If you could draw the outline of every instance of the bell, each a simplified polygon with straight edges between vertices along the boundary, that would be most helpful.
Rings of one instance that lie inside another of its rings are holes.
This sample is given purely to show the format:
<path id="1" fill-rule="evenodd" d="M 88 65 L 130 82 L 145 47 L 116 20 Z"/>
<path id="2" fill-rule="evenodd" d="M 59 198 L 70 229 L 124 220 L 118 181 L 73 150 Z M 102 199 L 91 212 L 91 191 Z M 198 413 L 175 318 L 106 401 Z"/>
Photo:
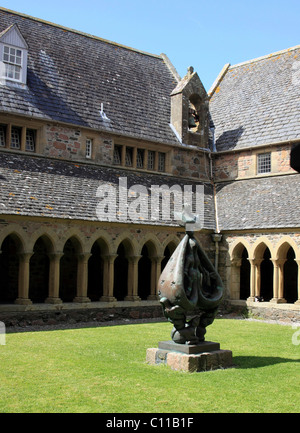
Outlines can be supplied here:
<path id="1" fill-rule="evenodd" d="M 192 115 L 189 116 L 188 126 L 189 128 L 193 128 L 197 126 L 195 122 L 194 116 Z"/>

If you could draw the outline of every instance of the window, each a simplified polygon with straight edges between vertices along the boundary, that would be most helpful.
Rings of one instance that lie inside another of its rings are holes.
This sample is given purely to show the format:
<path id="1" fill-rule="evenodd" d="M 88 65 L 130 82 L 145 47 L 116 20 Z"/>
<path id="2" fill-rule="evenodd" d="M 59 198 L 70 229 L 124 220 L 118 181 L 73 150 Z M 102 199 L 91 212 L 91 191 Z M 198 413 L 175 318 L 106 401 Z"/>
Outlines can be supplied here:
<path id="1" fill-rule="evenodd" d="M 163 172 L 165 171 L 165 154 L 160 152 L 158 154 L 158 171 Z"/>
<path id="2" fill-rule="evenodd" d="M 143 168 L 144 160 L 144 150 L 142 149 L 137 149 L 137 156 L 136 167 L 139 168 Z"/>
<path id="3" fill-rule="evenodd" d="M 132 166 L 132 162 L 133 148 L 129 147 L 126 147 L 125 161 L 125 165 L 128 166 Z"/>
<path id="4" fill-rule="evenodd" d="M 267 173 L 271 172 L 271 153 L 265 153 L 261 154 L 258 154 L 257 157 L 257 173 L 260 174 Z"/>
<path id="5" fill-rule="evenodd" d="M 0 125 L 0 147 L 5 147 L 6 145 L 6 126 L 4 125 Z"/>
<path id="6" fill-rule="evenodd" d="M 154 170 L 155 158 L 155 152 L 153 151 L 148 151 L 148 162 L 147 166 L 149 170 Z"/>
<path id="7" fill-rule="evenodd" d="M 27 43 L 16 24 L 15 24 L 0 32 L 0 82 L 5 85 L 11 82 L 26 84 L 27 76 L 27 67 L 28 47 Z"/>
<path id="8" fill-rule="evenodd" d="M 3 49 L 4 76 L 7 78 L 18 81 L 21 81 L 22 55 L 22 50 L 20 49 L 8 46 L 5 45 Z"/>
<path id="9" fill-rule="evenodd" d="M 21 128 L 13 126 L 11 129 L 11 140 L 10 147 L 13 149 L 20 149 L 21 145 Z"/>
<path id="10" fill-rule="evenodd" d="M 128 146 L 120 144 L 115 144 L 113 152 L 113 164 L 128 167 L 139 169 L 144 169 L 153 171 L 166 172 L 166 153 L 153 150 L 149 150 L 132 146 Z"/>
<path id="11" fill-rule="evenodd" d="M 36 130 L 28 129 L 26 131 L 26 139 L 25 150 L 27 151 L 34 152 L 35 150 L 35 131 Z"/>
<path id="12" fill-rule="evenodd" d="M 92 156 L 92 150 L 93 140 L 91 139 L 87 139 L 86 142 L 86 158 L 90 159 Z"/>
<path id="13" fill-rule="evenodd" d="M 0 148 L 4 148 L 9 147 L 10 149 L 17 150 L 32 152 L 36 152 L 37 134 L 37 129 L 28 128 L 25 126 L 19 126 L 7 124 L 0 124 Z"/>
<path id="14" fill-rule="evenodd" d="M 113 163 L 117 165 L 121 165 L 121 158 L 122 150 L 122 146 L 115 145 L 114 147 L 113 162 Z"/>

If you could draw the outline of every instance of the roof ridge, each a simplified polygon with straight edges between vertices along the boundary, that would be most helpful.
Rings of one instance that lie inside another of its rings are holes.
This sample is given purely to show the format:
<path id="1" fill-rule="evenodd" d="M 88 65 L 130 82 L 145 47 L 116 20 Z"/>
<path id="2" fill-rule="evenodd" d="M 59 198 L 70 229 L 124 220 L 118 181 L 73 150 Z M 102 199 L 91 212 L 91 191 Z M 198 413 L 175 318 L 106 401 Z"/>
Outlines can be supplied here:
<path id="1" fill-rule="evenodd" d="M 256 62 L 276 56 L 298 49 L 300 49 L 300 45 L 296 45 L 296 46 L 282 50 L 266 55 L 262 56 L 246 61 L 238 63 L 229 67 L 229 69 L 231 69 L 245 65 Z"/>
<path id="2" fill-rule="evenodd" d="M 157 58 L 163 60 L 162 55 L 154 54 L 144 51 L 131 47 L 97 36 L 78 30 L 74 29 L 58 24 L 45 20 L 26 14 L 8 9 L 0 6 L 0 11 L 6 12 L 26 18 L 45 24 L 65 30 L 73 33 L 103 42 L 122 48 L 139 53 L 145 55 Z"/>

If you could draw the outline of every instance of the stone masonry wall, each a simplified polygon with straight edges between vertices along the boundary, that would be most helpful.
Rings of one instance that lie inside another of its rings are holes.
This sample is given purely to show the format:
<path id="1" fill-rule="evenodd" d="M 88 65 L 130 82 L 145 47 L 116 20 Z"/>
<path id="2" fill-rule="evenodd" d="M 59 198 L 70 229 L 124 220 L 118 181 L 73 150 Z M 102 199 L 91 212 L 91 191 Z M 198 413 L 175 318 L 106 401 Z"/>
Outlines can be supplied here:
<path id="1" fill-rule="evenodd" d="M 285 144 L 278 146 L 271 146 L 263 148 L 232 152 L 228 153 L 227 152 L 216 154 L 214 156 L 214 162 L 213 167 L 214 179 L 217 183 L 219 181 L 240 179 L 257 175 L 257 154 L 267 152 L 271 152 L 271 160 L 272 174 L 279 174 L 294 173 L 294 170 L 290 168 L 290 155 L 291 145 L 287 144 Z"/>

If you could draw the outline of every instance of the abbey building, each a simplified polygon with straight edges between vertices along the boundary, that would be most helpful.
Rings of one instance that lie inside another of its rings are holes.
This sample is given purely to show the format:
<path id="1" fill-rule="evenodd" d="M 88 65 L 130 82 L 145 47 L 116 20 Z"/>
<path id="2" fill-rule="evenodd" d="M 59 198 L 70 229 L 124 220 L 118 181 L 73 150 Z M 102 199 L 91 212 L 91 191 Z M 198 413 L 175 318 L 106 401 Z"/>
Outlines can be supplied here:
<path id="1" fill-rule="evenodd" d="M 201 215 L 197 238 L 219 271 L 226 287 L 226 300 L 233 305 L 253 307 L 298 316 L 300 311 L 300 213 L 299 196 L 300 176 L 290 165 L 290 150 L 300 142 L 300 46 L 237 65 L 225 65 L 210 90 L 206 92 L 196 71 L 191 66 L 182 79 L 166 55 L 153 55 L 15 12 L 0 8 L 0 271 L 0 315 L 39 311 L 59 313 L 72 310 L 97 311 L 138 308 L 139 314 L 158 314 L 156 283 L 163 268 L 185 233 L 177 214 L 183 204 L 188 203 L 193 211 Z"/>

